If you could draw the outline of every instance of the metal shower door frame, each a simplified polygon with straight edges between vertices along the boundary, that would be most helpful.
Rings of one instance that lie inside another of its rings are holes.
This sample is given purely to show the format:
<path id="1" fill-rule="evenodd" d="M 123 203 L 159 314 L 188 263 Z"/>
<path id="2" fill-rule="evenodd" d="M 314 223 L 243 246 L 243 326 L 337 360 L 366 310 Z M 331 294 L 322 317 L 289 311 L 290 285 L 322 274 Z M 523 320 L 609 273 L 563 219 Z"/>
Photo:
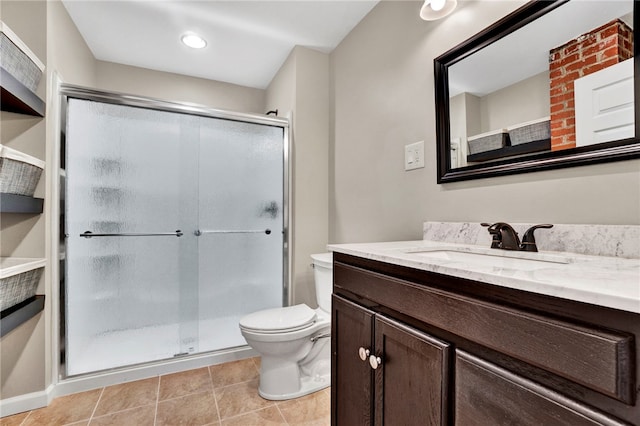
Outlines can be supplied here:
<path id="1" fill-rule="evenodd" d="M 68 84 L 60 84 L 60 118 L 61 122 L 60 131 L 60 169 L 65 170 L 65 164 L 67 113 L 69 99 L 76 99 L 183 114 L 277 127 L 283 130 L 283 248 L 283 265 L 282 302 L 284 307 L 292 304 L 293 295 L 291 287 L 291 265 L 289 250 L 292 242 L 290 228 L 290 199 L 291 193 L 290 179 L 291 173 L 290 156 L 291 152 L 290 129 L 290 124 L 288 119 L 256 114 L 243 113 L 211 108 L 191 103 L 167 101 L 155 98 L 99 90 Z M 59 304 L 59 341 L 60 345 L 59 362 L 59 379 L 66 379 L 65 342 L 65 327 L 66 303 L 62 299 Z M 66 247 L 66 232 L 64 225 L 66 186 L 66 179 L 63 172 L 59 184 L 60 219 L 59 242 Z M 66 286 L 64 272 L 65 268 L 61 264 L 60 288 L 60 297 L 64 297 Z M 67 260 L 60 260 L 62 264 Z"/>

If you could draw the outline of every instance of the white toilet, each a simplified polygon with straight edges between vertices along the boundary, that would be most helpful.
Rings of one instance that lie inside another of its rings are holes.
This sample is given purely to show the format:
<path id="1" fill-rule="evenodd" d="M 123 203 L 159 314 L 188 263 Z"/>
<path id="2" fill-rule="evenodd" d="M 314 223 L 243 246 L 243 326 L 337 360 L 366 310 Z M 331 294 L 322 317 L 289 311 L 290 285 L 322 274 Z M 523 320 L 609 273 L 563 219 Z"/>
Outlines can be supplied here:
<path id="1" fill-rule="evenodd" d="M 312 254 L 316 294 L 319 307 L 314 310 L 305 304 L 259 311 L 243 317 L 239 323 L 242 334 L 249 345 L 261 355 L 259 395 L 270 400 L 284 400 L 299 397 L 330 386 L 330 375 L 331 344 L 330 340 L 332 277 L 332 253 Z"/>

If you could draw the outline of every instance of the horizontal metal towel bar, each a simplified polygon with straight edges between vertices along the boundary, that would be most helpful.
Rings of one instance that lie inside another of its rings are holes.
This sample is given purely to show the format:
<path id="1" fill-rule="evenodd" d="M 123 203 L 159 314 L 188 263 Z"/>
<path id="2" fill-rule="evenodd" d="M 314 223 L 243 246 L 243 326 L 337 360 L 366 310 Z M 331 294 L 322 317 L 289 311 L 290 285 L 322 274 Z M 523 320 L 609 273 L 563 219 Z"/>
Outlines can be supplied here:
<path id="1" fill-rule="evenodd" d="M 264 230 L 197 230 L 193 233 L 197 236 L 205 234 L 223 234 L 256 233 L 263 233 L 268 235 L 272 232 L 269 228 Z"/>
<path id="2" fill-rule="evenodd" d="M 180 237 L 183 235 L 183 231 L 178 230 L 174 232 L 162 233 L 94 233 L 90 231 L 86 231 L 78 236 L 86 238 L 101 237 L 128 237 L 151 236 L 173 236 Z"/>

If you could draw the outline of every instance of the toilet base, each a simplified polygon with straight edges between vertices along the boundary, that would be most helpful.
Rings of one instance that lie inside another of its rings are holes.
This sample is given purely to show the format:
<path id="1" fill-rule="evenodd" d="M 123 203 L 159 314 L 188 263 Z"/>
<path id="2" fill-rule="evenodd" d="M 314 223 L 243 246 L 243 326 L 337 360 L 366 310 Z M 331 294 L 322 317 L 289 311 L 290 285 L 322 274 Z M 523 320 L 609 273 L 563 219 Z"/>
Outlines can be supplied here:
<path id="1" fill-rule="evenodd" d="M 269 400 L 285 400 L 300 397 L 323 389 L 331 385 L 331 366 L 330 339 L 322 338 L 313 346 L 306 357 L 298 362 L 283 359 L 279 357 L 272 357 L 263 355 L 261 361 L 259 391 L 260 396 Z M 319 334 L 328 333 L 329 329 L 322 329 Z"/>
<path id="2" fill-rule="evenodd" d="M 312 377 L 302 377 L 300 380 L 300 387 L 298 391 L 292 393 L 275 395 L 265 392 L 259 387 L 258 391 L 260 396 L 269 400 L 286 400 L 301 397 L 324 389 L 330 386 L 331 377 L 330 373 L 324 375 Z"/>

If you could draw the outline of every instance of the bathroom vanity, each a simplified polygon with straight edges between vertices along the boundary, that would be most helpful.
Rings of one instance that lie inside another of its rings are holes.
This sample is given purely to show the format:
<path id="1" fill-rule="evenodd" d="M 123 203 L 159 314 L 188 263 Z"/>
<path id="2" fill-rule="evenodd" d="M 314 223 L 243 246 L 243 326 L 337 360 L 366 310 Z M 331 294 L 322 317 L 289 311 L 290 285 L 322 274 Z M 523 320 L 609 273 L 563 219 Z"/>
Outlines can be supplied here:
<path id="1" fill-rule="evenodd" d="M 422 241 L 418 242 L 334 245 L 329 248 L 334 251 L 334 286 L 332 312 L 332 426 L 371 425 L 603 425 L 640 424 L 639 386 L 640 382 L 640 262 L 636 259 L 603 258 L 594 256 L 566 256 L 550 252 L 525 254 L 493 252 L 473 246 Z"/>

